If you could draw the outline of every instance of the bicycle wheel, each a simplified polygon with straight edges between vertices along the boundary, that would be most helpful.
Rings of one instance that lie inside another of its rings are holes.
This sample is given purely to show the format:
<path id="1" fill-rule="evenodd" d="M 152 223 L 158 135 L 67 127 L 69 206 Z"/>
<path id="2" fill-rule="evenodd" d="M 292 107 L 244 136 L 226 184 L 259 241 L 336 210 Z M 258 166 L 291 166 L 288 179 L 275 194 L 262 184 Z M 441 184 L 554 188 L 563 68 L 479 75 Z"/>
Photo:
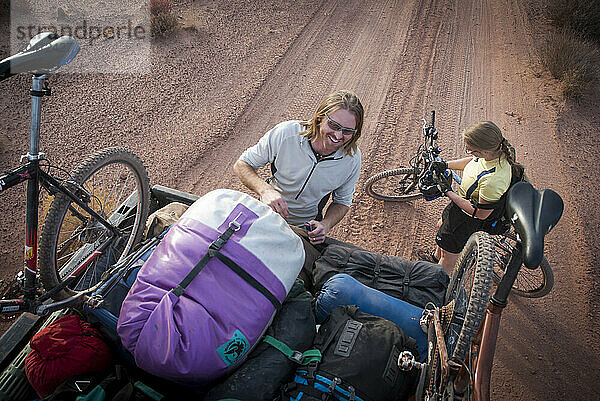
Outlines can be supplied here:
<path id="1" fill-rule="evenodd" d="M 367 179 L 364 185 L 367 194 L 375 199 L 387 201 L 406 201 L 420 198 L 424 195 L 418 190 L 418 178 L 422 171 L 421 168 L 398 168 L 398 169 L 383 171 Z"/>
<path id="2" fill-rule="evenodd" d="M 454 300 L 454 307 L 451 315 L 449 327 L 447 331 L 447 342 L 448 354 L 452 360 L 458 363 L 463 362 L 484 316 L 491 293 L 494 252 L 494 244 L 490 235 L 484 232 L 476 232 L 470 237 L 459 258 L 448 287 L 445 302 L 447 304 Z"/>
<path id="3" fill-rule="evenodd" d="M 546 295 L 552 290 L 554 283 L 553 270 L 544 256 L 541 263 L 538 267 L 532 269 L 522 266 L 512 287 L 511 293 L 522 297 L 531 298 L 540 298 Z M 497 284 L 499 283 L 509 262 L 517 237 L 512 229 L 506 233 L 501 235 L 493 236 L 495 247 L 495 257 L 493 275 L 493 281 Z"/>
<path id="4" fill-rule="evenodd" d="M 122 257 L 126 256 L 131 249 L 142 237 L 149 206 L 149 181 L 146 170 L 139 158 L 125 148 L 109 148 L 97 152 L 81 163 L 71 174 L 72 179 L 64 184 L 97 213 L 118 228 L 123 235 L 117 237 L 64 194 L 57 193 L 50 207 L 40 236 L 39 257 L 40 278 L 45 290 L 48 291 L 69 278 L 69 285 L 52 297 L 57 300 L 65 298 L 86 290 L 98 283 L 103 272 Z"/>

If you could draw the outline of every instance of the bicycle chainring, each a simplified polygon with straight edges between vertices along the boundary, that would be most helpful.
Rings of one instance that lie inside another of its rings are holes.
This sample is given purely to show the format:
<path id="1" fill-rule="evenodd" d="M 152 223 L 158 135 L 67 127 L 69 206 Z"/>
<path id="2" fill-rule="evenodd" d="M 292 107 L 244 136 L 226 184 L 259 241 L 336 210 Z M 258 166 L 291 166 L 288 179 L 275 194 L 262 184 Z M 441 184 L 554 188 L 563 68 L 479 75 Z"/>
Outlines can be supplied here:
<path id="1" fill-rule="evenodd" d="M 22 298 L 23 294 L 23 290 L 16 277 L 8 281 L 4 280 L 0 280 L 0 299 L 17 299 Z M 13 321 L 17 317 L 23 312 L 19 312 L 17 313 L 4 313 L 0 314 L 0 321 L 7 322 Z"/>

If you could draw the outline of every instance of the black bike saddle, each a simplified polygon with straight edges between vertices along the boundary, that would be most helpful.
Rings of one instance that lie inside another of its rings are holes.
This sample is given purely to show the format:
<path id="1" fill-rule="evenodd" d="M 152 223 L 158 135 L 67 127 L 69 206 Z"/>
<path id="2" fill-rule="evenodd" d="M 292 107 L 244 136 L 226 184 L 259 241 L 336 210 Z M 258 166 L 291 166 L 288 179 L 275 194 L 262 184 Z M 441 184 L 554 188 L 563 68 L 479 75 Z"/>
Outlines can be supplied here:
<path id="1" fill-rule="evenodd" d="M 12 56 L 0 61 L 0 81 L 12 75 L 26 72 L 37 74 L 44 74 L 52 72 L 58 68 L 71 62 L 76 55 L 79 49 L 79 45 L 74 38 L 67 36 L 60 36 L 54 33 L 48 32 L 43 32 L 33 37 L 30 41 L 26 49 Z"/>
<path id="2" fill-rule="evenodd" d="M 528 182 L 518 182 L 509 191 L 507 197 L 506 214 L 514 223 L 516 232 L 519 236 L 523 247 L 523 262 L 526 267 L 533 268 L 539 266 L 543 257 L 544 237 L 560 219 L 563 213 L 564 205 L 562 198 L 555 192 L 549 189 L 537 190 Z"/>

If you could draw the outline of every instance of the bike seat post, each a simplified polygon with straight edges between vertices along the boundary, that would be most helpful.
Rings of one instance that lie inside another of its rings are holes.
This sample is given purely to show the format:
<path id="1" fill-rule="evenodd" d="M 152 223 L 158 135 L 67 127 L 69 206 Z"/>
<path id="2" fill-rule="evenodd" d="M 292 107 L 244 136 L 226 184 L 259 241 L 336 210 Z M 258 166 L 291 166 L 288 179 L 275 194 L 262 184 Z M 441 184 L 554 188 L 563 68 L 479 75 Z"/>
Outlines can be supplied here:
<path id="1" fill-rule="evenodd" d="M 45 74 L 43 75 L 34 75 L 32 79 L 32 88 L 31 93 L 32 101 L 31 112 L 30 135 L 30 148 L 29 153 L 26 157 L 31 161 L 43 158 L 43 154 L 40 154 L 39 149 L 41 114 L 41 99 L 44 95 L 48 94 L 47 89 L 43 87 L 46 76 Z"/>
<path id="2" fill-rule="evenodd" d="M 27 159 L 30 167 L 28 171 L 30 178 L 27 183 L 26 218 L 26 231 L 24 271 L 25 275 L 24 296 L 25 301 L 33 308 L 36 302 L 37 286 L 37 237 L 39 198 L 39 179 L 38 170 L 39 160 L 44 158 L 44 154 L 39 152 L 40 127 L 41 115 L 41 98 L 45 95 L 50 94 L 48 88 L 44 87 L 44 80 L 46 75 L 33 75 L 31 92 L 32 99 L 30 133 L 30 149 L 28 154 L 21 157 L 21 160 Z"/>

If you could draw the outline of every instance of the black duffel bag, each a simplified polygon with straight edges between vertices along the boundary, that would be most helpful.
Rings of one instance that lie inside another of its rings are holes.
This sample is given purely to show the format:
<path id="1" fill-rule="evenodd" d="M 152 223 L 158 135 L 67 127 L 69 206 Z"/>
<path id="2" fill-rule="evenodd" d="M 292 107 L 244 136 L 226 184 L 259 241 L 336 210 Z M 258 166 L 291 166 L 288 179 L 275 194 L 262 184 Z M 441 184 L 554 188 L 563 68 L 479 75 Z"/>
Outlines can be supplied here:
<path id="1" fill-rule="evenodd" d="M 297 369 L 294 381 L 283 386 L 281 399 L 287 401 L 311 401 L 320 400 L 343 401 L 398 401 L 407 399 L 415 392 L 418 373 L 415 369 L 408 372 L 400 370 L 397 363 L 401 352 L 407 350 L 418 356 L 415 340 L 409 337 L 396 325 L 388 320 L 361 312 L 354 306 L 341 306 L 333 310 L 329 317 L 321 326 L 315 338 L 314 347 L 320 350 L 322 357 L 321 362 L 313 362 Z"/>
<path id="2" fill-rule="evenodd" d="M 427 303 L 431 302 L 437 306 L 443 306 L 444 297 L 449 281 L 449 277 L 441 265 L 423 261 L 412 261 L 400 257 L 386 255 L 353 247 L 348 247 L 341 245 L 329 245 L 323 252 L 320 258 L 316 260 L 312 273 L 314 290 L 319 291 L 327 280 L 334 275 L 340 273 L 346 273 L 369 287 L 374 288 L 396 298 L 404 300 L 423 309 Z"/>

